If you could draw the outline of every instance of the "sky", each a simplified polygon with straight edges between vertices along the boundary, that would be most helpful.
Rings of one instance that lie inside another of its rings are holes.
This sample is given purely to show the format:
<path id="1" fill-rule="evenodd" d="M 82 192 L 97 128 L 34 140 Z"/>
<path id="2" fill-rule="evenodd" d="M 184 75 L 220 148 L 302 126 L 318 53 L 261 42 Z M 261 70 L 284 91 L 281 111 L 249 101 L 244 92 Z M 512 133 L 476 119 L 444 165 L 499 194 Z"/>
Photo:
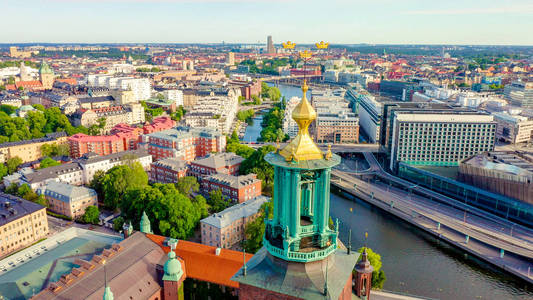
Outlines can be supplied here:
<path id="1" fill-rule="evenodd" d="M 533 45 L 533 0 L 324 0 L 95 0 L 0 0 L 0 43 L 48 42 L 57 43 L 183 43 L 266 43 L 266 35 L 272 35 L 275 43 L 290 40 L 299 43 L 310 43 L 322 40 L 332 43 L 351 44 L 367 43 L 372 44 L 471 44 L 494 45 Z"/>

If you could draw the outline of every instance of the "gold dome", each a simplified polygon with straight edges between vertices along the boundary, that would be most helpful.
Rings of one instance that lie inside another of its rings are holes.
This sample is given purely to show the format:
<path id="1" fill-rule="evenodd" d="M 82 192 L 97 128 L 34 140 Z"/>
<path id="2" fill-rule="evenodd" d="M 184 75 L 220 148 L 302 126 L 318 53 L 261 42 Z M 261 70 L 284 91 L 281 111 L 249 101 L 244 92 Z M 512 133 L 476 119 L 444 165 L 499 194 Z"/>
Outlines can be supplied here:
<path id="1" fill-rule="evenodd" d="M 288 161 L 299 161 L 319 159 L 323 158 L 322 152 L 314 142 L 308 132 L 309 125 L 315 120 L 317 115 L 316 112 L 306 98 L 306 94 L 308 87 L 305 80 L 302 87 L 303 95 L 301 102 L 293 109 L 292 117 L 299 126 L 299 130 L 297 136 L 286 146 L 279 153 Z"/>

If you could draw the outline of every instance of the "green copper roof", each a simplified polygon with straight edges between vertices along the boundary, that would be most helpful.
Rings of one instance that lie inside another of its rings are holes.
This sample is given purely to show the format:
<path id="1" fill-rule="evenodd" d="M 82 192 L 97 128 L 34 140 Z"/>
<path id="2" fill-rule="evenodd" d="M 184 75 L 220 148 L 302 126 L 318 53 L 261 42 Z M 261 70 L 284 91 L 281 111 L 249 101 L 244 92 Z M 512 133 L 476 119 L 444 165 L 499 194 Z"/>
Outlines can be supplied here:
<path id="1" fill-rule="evenodd" d="M 113 300 L 114 298 L 113 294 L 109 286 L 106 286 L 103 297 L 103 300 Z"/>
<path id="2" fill-rule="evenodd" d="M 168 254 L 168 259 L 164 265 L 164 273 L 163 280 L 166 281 L 179 281 L 179 280 L 183 274 L 183 271 L 181 267 L 181 264 L 177 258 L 175 252 L 171 251 Z"/>
<path id="3" fill-rule="evenodd" d="M 143 210 L 143 213 L 140 224 L 140 231 L 144 233 L 152 233 L 151 228 L 150 220 L 149 219 L 145 212 Z"/>
<path id="4" fill-rule="evenodd" d="M 39 71 L 40 74 L 54 74 L 53 70 L 50 67 L 47 63 L 43 61 L 41 64 Z"/>

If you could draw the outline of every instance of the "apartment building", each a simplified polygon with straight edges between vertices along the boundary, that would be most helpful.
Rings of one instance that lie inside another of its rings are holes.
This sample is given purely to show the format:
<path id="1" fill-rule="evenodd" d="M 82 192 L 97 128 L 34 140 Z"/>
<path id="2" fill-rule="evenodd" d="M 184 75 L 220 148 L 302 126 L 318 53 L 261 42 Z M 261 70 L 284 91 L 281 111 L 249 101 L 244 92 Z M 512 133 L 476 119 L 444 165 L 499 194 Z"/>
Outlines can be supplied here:
<path id="1" fill-rule="evenodd" d="M 11 195 L 0 193 L 0 257 L 3 257 L 18 250 L 28 246 L 46 237 L 48 233 L 48 223 L 45 207 L 30 201 Z"/>
<path id="2" fill-rule="evenodd" d="M 145 118 L 144 107 L 138 103 L 133 103 L 126 105 L 103 107 L 88 110 L 84 109 L 80 109 L 76 113 L 72 115 L 73 125 L 77 126 L 81 125 L 87 127 L 94 125 L 98 125 L 100 119 L 105 119 L 105 125 L 101 133 L 108 133 L 116 124 L 139 124 L 145 122 Z"/>
<path id="3" fill-rule="evenodd" d="M 301 99 L 302 98 L 296 97 L 291 97 L 289 101 L 286 102 L 286 106 L 284 112 L 283 123 L 282 128 L 283 126 L 283 131 L 292 138 L 294 138 L 297 134 L 299 129 L 298 125 L 294 120 L 292 117 L 292 113 L 295 107 L 300 103 Z"/>
<path id="4" fill-rule="evenodd" d="M 46 136 L 42 138 L 13 142 L 8 142 L 0 144 L 0 163 L 4 163 L 8 160 L 12 158 L 17 157 L 21 158 L 23 162 L 29 162 L 34 161 L 42 157 L 41 148 L 44 144 L 50 145 L 54 144 L 59 145 L 67 143 L 67 134 L 64 132 L 59 132 L 53 133 L 46 134 Z"/>
<path id="5" fill-rule="evenodd" d="M 264 196 L 260 196 L 255 198 L 230 207 L 221 212 L 212 215 L 201 220 L 201 234 L 202 244 L 223 248 L 232 248 L 243 240 L 245 236 L 246 225 L 256 219 L 259 214 L 259 210 L 263 204 L 269 201 L 269 198 Z"/>
<path id="6" fill-rule="evenodd" d="M 517 115 L 513 115 L 503 112 L 496 112 L 498 113 L 493 113 L 494 119 L 497 123 L 496 135 L 497 139 L 514 144 L 519 143 L 527 143 L 533 141 L 533 119 L 530 119 L 524 116 Z"/>
<path id="7" fill-rule="evenodd" d="M 152 163 L 150 169 L 150 181 L 154 182 L 163 183 L 175 183 L 181 178 L 187 175 L 188 166 L 186 162 L 178 158 L 167 158 Z"/>
<path id="8" fill-rule="evenodd" d="M 214 174 L 204 178 L 202 181 L 202 191 L 206 194 L 214 190 L 220 190 L 224 196 L 236 203 L 241 203 L 257 197 L 261 195 L 261 180 L 257 179 L 257 175 L 255 174 L 242 175 L 238 176 L 226 174 Z"/>
<path id="9" fill-rule="evenodd" d="M 214 174 L 219 174 L 237 175 L 239 171 L 240 166 L 244 158 L 235 154 L 235 153 L 228 152 L 226 153 L 222 153 L 212 154 L 207 157 L 195 160 L 190 163 L 190 167 L 188 171 L 188 175 L 196 177 L 197 179 L 201 179 L 207 176 Z"/>
<path id="10" fill-rule="evenodd" d="M 72 219 L 75 219 L 82 216 L 88 206 L 97 206 L 98 204 L 96 192 L 92 189 L 81 186 L 77 186 L 62 182 L 50 181 L 46 186 L 39 190 L 39 193 L 43 195 L 48 201 L 50 210 L 54 212 L 68 217 Z"/>
<path id="11" fill-rule="evenodd" d="M 317 118 L 311 129 L 315 136 L 315 140 L 319 143 L 330 143 L 334 144 L 347 143 L 357 143 L 359 139 L 359 119 L 349 106 L 349 102 L 344 99 L 344 91 L 340 94 L 334 94 L 334 91 L 328 90 L 318 94 L 313 91 L 312 104 L 317 113 Z"/>
<path id="12" fill-rule="evenodd" d="M 213 129 L 205 128 L 180 127 L 175 128 L 148 134 L 142 136 L 142 142 L 145 144 L 148 151 L 153 157 L 154 161 L 166 158 L 180 158 L 185 161 L 191 161 L 198 157 L 202 157 L 214 152 L 221 152 L 225 150 L 226 144 L 226 137 Z"/>
<path id="13" fill-rule="evenodd" d="M 238 100 L 237 96 L 212 96 L 208 97 L 203 97 L 198 100 L 195 105 L 185 116 L 185 124 L 190 127 L 211 128 L 223 134 L 228 134 L 230 130 L 238 110 Z"/>

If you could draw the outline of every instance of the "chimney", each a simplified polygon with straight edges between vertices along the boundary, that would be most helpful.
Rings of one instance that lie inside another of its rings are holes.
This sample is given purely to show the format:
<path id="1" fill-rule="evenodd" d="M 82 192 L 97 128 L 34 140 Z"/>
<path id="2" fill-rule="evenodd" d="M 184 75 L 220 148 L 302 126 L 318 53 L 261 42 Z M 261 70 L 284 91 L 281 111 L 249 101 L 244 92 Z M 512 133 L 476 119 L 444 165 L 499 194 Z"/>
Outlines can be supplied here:
<path id="1" fill-rule="evenodd" d="M 220 248 L 216 248 L 215 253 L 216 256 L 219 256 L 221 252 L 222 249 Z"/>

